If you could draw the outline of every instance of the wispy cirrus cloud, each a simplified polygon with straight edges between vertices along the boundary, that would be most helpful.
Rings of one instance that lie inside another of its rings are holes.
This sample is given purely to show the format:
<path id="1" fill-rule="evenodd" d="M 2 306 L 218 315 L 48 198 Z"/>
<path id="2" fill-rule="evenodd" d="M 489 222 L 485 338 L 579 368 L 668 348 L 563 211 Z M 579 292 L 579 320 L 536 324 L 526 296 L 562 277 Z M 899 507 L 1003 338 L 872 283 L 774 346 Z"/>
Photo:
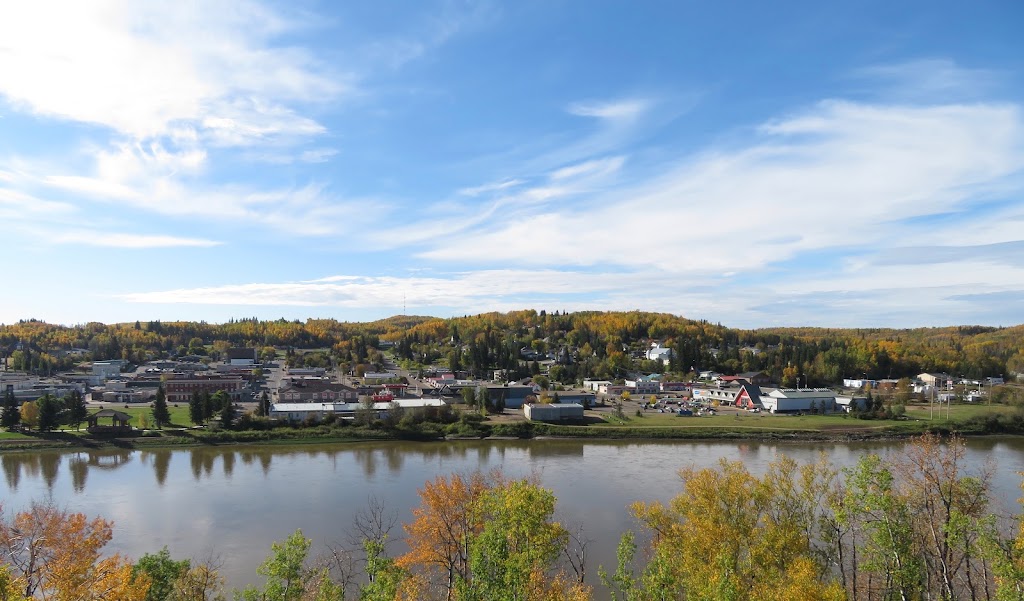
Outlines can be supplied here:
<path id="1" fill-rule="evenodd" d="M 634 98 L 620 100 L 575 102 L 567 106 L 567 111 L 574 115 L 585 117 L 593 117 L 611 120 L 630 120 L 638 118 L 651 108 L 651 101 L 647 99 Z"/>
<path id="2" fill-rule="evenodd" d="M 431 260 L 473 260 L 483 264 L 511 261 L 545 265 L 554 257 L 564 265 L 615 265 L 696 273 L 756 270 L 806 251 L 883 243 L 904 238 L 909 229 L 901 220 L 968 207 L 986 187 L 1011 177 L 1024 167 L 1024 118 L 1019 107 L 1009 104 L 910 106 L 828 101 L 756 128 L 747 144 L 707 150 L 664 165 L 663 172 L 648 183 L 613 186 L 587 198 L 585 213 L 575 203 L 540 207 L 532 214 L 521 214 L 514 224 L 491 223 L 465 236 L 441 240 L 421 254 Z M 621 237 L 621 232 L 658 232 L 672 224 L 686 228 L 686 236 L 659 236 L 655 254 L 645 245 L 609 245 L 606 241 Z M 517 243 L 527 233 L 545 241 L 549 252 L 540 255 Z M 727 240 L 743 240 L 741 244 L 722 243 Z"/>
<path id="3" fill-rule="evenodd" d="M 64 232 L 51 236 L 48 241 L 59 244 L 71 244 L 126 249 L 175 248 L 186 247 L 199 247 L 204 248 L 222 245 L 221 242 L 203 239 L 172 236 L 158 234 L 154 235 L 118 232 L 90 231 L 77 230 Z"/>

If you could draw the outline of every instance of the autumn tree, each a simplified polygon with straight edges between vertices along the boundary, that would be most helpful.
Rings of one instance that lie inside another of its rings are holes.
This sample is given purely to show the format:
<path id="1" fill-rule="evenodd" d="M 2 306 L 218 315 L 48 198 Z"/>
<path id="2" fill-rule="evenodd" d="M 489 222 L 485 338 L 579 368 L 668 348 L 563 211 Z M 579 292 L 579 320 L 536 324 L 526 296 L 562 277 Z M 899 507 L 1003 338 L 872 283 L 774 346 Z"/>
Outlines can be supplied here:
<path id="1" fill-rule="evenodd" d="M 37 427 L 39 423 L 39 407 L 35 402 L 27 401 L 22 404 L 20 410 L 20 419 L 21 423 L 28 427 L 33 428 Z"/>
<path id="2" fill-rule="evenodd" d="M 223 591 L 225 583 L 224 579 L 213 565 L 207 562 L 189 568 L 175 579 L 171 584 L 171 590 L 167 597 L 167 601 L 226 601 Z"/>
<path id="3" fill-rule="evenodd" d="M 102 557 L 99 553 L 112 537 L 112 524 L 101 518 L 90 520 L 82 513 L 68 513 L 51 505 L 34 503 L 28 510 L 18 513 L 10 519 L 0 519 L 0 551 L 6 559 L 14 579 L 23 589 L 25 597 L 62 600 L 99 601 L 116 599 L 120 601 L 144 601 L 149 586 L 149 578 L 143 574 L 132 576 L 132 564 L 117 555 Z"/>
<path id="4" fill-rule="evenodd" d="M 682 469 L 683 491 L 667 505 L 638 503 L 633 506 L 632 512 L 653 535 L 648 562 L 639 575 L 632 575 L 628 568 L 636 548 L 631 535 L 620 544 L 620 567 L 612 578 L 603 573 L 602 580 L 614 585 L 624 598 L 677 598 L 750 600 L 787 599 L 844 599 L 842 587 L 828 577 L 812 546 L 816 519 L 816 492 L 799 485 L 817 479 L 813 471 L 802 475 L 794 462 L 785 459 L 772 464 L 761 479 L 749 473 L 742 463 L 722 460 L 717 469 Z"/>
<path id="5" fill-rule="evenodd" d="M 479 528 L 473 516 L 472 509 L 477 500 L 493 483 L 502 479 L 501 473 L 495 472 L 487 476 L 479 472 L 466 476 L 458 474 L 440 476 L 426 483 L 419 491 L 420 505 L 413 510 L 414 521 L 404 525 L 409 551 L 397 559 L 398 566 L 411 569 L 417 566 L 426 574 L 432 587 L 443 591 L 445 599 L 451 599 L 456 581 L 469 581 L 469 539 Z"/>

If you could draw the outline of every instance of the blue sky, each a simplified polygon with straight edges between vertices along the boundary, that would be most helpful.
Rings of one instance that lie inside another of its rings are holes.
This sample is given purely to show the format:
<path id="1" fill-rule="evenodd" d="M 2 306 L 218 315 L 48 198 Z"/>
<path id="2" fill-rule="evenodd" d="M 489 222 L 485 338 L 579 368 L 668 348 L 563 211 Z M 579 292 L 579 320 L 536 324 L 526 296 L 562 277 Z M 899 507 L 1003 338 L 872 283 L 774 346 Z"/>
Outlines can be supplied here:
<path id="1" fill-rule="evenodd" d="M 0 239 L 4 240 L 0 324 L 31 317 L 56 322 L 330 317 L 358 322 L 402 313 L 445 317 L 513 309 L 663 311 L 738 327 L 1008 325 L 1024 323 L 1024 4 L 1014 0 L 983 2 L 647 2 L 541 1 L 291 2 L 22 2 L 0 6 Z"/>

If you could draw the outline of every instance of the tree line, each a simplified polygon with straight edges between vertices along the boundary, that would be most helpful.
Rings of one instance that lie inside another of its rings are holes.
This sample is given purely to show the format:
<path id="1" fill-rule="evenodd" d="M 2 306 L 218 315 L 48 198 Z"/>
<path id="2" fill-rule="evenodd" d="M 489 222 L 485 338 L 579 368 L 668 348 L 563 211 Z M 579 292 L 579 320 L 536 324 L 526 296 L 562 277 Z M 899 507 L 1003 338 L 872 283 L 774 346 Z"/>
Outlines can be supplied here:
<path id="1" fill-rule="evenodd" d="M 44 374 L 70 368 L 83 359 L 122 359 L 135 363 L 160 358 L 191 355 L 217 359 L 231 346 L 256 347 L 264 359 L 271 359 L 283 348 L 289 364 L 340 368 L 346 371 L 383 364 L 383 351 L 390 347 L 398 358 L 411 367 L 439 364 L 483 378 L 500 369 L 515 377 L 529 376 L 532 366 L 519 353 L 523 347 L 555 358 L 553 379 L 567 384 L 589 378 L 616 380 L 638 372 L 666 372 L 683 377 L 698 369 L 733 373 L 764 371 L 781 384 L 836 385 L 844 378 L 896 379 L 930 371 L 975 378 L 1024 373 L 1024 326 L 1001 328 L 974 326 L 904 329 L 779 328 L 744 330 L 668 314 L 644 312 L 587 312 L 565 313 L 527 310 L 443 319 L 405 315 L 366 323 L 352 323 L 326 319 L 262 321 L 254 318 L 213 325 L 205 322 L 148 322 L 62 326 L 31 320 L 0 326 L 0 355 L 10 367 Z M 673 349 L 668 365 L 643 357 L 652 340 Z M 74 348 L 86 355 L 69 353 Z"/>
<path id="2" fill-rule="evenodd" d="M 639 528 L 624 534 L 619 544 L 617 565 L 598 567 L 596 585 L 586 555 L 591 542 L 583 529 L 557 521 L 557 498 L 534 478 L 512 479 L 499 472 L 441 475 L 423 485 L 411 519 L 398 529 L 397 518 L 375 499 L 355 517 L 350 537 L 314 557 L 311 540 L 299 531 L 276 543 L 256 572 L 262 582 L 233 592 L 239 601 L 424 600 L 466 601 L 523 600 L 586 600 L 600 587 L 615 600 L 714 599 L 745 601 L 937 599 L 941 600 L 1024 600 L 1024 535 L 1019 518 L 998 515 L 992 504 L 991 470 L 967 468 L 964 441 L 926 436 L 911 442 L 902 456 L 866 455 L 853 467 L 838 472 L 824 460 L 804 465 L 782 456 L 756 476 L 740 462 L 723 461 L 715 468 L 680 470 L 681 492 L 667 504 L 638 502 L 628 508 Z M 104 556 L 101 551 L 112 535 L 112 522 L 37 504 L 0 520 L 0 600 L 59 599 L 146 601 L 216 601 L 228 598 L 217 560 L 173 559 L 166 548 L 132 562 L 119 555 Z M 403 542 L 404 553 L 392 554 L 392 541 Z"/>

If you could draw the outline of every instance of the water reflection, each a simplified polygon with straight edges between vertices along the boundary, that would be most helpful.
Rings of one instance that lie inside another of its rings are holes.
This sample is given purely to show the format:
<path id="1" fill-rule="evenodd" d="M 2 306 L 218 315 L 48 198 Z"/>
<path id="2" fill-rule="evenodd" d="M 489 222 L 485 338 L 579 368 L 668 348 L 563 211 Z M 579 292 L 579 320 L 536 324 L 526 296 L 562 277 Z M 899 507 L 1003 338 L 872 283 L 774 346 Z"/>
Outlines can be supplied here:
<path id="1" fill-rule="evenodd" d="M 13 454 L 2 454 L 0 457 L 0 466 L 4 473 L 8 489 L 16 493 L 21 476 L 22 460 L 17 456 Z"/>

